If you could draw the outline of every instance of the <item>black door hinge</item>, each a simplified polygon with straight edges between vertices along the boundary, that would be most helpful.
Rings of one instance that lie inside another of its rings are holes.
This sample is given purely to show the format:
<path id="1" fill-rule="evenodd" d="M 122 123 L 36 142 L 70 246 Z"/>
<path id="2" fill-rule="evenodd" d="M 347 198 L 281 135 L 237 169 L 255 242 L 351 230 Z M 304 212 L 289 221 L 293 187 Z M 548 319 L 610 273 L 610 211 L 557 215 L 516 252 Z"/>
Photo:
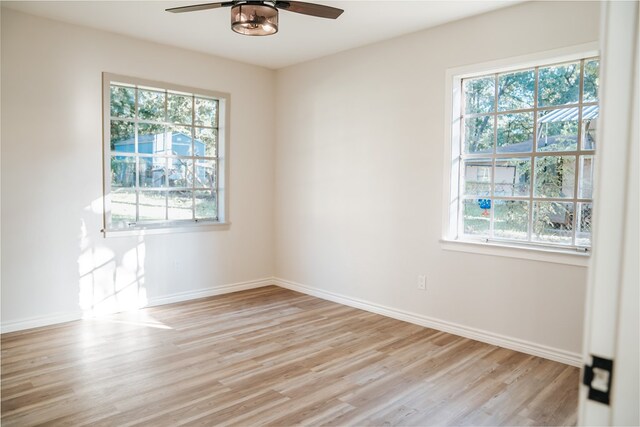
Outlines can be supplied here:
<path id="1" fill-rule="evenodd" d="M 583 384 L 588 387 L 588 397 L 589 399 L 609 405 L 613 370 L 613 360 L 607 359 L 592 355 L 592 366 L 585 365 L 584 368 Z"/>

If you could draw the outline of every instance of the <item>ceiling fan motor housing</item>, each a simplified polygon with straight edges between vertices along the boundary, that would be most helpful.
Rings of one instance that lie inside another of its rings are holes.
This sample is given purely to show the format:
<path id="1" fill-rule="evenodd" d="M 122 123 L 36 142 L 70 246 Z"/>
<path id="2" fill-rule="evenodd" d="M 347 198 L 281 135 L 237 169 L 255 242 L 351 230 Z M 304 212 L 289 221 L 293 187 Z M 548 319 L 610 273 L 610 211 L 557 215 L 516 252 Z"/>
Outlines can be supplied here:
<path id="1" fill-rule="evenodd" d="M 328 19 L 336 19 L 343 13 L 342 9 L 332 7 L 319 4 L 290 0 L 233 0 L 229 1 L 182 6 L 166 9 L 167 12 L 178 13 L 200 11 L 225 7 L 231 7 L 231 27 L 234 32 L 244 35 L 255 36 L 264 36 L 278 33 L 278 16 L 279 10 Z"/>
<path id="2" fill-rule="evenodd" d="M 278 10 L 273 6 L 260 2 L 248 2 L 234 5 L 231 10 L 231 27 L 234 32 L 245 35 L 256 36 L 272 35 L 278 32 Z"/>

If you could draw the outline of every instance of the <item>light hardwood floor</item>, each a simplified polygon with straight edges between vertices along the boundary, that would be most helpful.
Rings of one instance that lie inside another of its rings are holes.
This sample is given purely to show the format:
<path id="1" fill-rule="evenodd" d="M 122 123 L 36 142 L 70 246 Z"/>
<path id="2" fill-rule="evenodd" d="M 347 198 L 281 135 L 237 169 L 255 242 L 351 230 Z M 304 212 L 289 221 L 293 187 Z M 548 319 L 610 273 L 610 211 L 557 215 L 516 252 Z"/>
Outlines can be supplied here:
<path id="1" fill-rule="evenodd" d="M 2 335 L 2 426 L 61 425 L 125 426 L 130 425 L 297 425 L 574 425 L 576 421 L 579 370 L 573 367 L 429 329 L 275 287 L 269 287 L 143 310 L 136 314 L 123 314 Z"/>

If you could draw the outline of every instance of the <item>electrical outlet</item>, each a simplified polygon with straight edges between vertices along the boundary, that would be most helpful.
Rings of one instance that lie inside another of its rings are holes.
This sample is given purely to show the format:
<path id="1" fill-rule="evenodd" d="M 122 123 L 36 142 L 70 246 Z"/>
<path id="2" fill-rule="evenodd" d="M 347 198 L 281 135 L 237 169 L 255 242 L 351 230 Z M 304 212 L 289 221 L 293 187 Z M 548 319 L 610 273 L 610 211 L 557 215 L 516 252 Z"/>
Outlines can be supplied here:
<path id="1" fill-rule="evenodd" d="M 426 290 L 426 276 L 424 275 L 419 275 L 418 278 L 418 289 L 422 290 Z"/>

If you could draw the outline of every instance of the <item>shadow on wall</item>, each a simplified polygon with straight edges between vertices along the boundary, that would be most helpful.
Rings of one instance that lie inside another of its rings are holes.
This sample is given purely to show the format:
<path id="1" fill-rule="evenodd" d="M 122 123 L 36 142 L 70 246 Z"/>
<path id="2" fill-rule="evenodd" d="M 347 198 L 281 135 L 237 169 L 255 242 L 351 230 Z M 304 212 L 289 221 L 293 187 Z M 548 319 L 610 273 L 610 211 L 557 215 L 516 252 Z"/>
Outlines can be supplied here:
<path id="1" fill-rule="evenodd" d="M 148 302 L 145 284 L 145 243 L 144 236 L 111 238 L 105 239 L 98 231 L 102 225 L 102 198 L 100 197 L 84 208 L 81 220 L 79 241 L 80 253 L 78 260 L 79 278 L 79 306 L 85 318 L 100 315 L 135 310 L 146 306 Z"/>

